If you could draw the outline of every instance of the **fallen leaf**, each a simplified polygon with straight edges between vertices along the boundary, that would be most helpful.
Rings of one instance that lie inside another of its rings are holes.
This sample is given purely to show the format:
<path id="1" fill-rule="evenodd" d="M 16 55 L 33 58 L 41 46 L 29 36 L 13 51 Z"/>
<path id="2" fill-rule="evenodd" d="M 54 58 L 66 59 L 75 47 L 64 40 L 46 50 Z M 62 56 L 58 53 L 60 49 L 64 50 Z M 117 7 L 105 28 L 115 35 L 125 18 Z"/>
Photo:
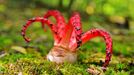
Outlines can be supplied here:
<path id="1" fill-rule="evenodd" d="M 26 54 L 27 52 L 25 48 L 18 46 L 12 46 L 11 49 L 21 53 Z"/>

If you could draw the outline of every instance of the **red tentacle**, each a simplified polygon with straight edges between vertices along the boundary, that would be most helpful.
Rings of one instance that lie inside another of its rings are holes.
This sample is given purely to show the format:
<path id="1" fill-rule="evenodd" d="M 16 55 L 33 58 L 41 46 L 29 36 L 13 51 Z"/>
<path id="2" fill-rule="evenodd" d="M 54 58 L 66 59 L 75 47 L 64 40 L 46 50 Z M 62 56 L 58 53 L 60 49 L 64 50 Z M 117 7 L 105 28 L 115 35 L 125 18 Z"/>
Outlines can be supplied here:
<path id="1" fill-rule="evenodd" d="M 21 33 L 26 42 L 30 42 L 30 40 L 27 36 L 26 38 L 25 32 L 26 34 L 26 29 L 34 22 L 41 22 L 42 23 L 42 27 L 44 27 L 45 22 L 51 29 L 54 35 L 55 43 L 56 41 L 56 44 L 59 39 L 56 33 L 56 32 L 55 28 L 56 30 L 55 26 L 56 25 L 54 25 L 48 20 L 44 18 L 40 17 L 35 17 L 37 18 L 33 18 L 27 21 L 25 25 L 23 27 Z"/>
<path id="2" fill-rule="evenodd" d="M 57 32 L 60 38 L 62 38 L 64 34 L 63 30 L 65 29 L 66 24 L 64 18 L 58 10 L 49 10 L 44 16 L 44 18 L 49 18 L 47 17 L 53 16 L 56 20 L 57 30 L 58 28 Z"/>
<path id="3" fill-rule="evenodd" d="M 77 13 L 75 12 L 70 19 L 70 23 L 68 24 L 71 24 L 74 28 L 73 32 L 71 36 L 70 41 L 69 48 L 71 48 L 71 50 L 76 50 L 76 48 L 77 48 L 81 45 L 82 41 L 81 38 L 82 30 L 81 26 L 80 17 L 79 13 Z"/>
<path id="4" fill-rule="evenodd" d="M 73 26 L 71 25 L 66 25 L 65 29 L 62 31 L 64 32 L 63 36 L 64 36 L 61 40 L 59 44 L 61 46 L 67 48 L 69 47 L 70 38 L 73 30 Z"/>
<path id="5" fill-rule="evenodd" d="M 101 69 L 105 70 L 109 63 L 111 59 L 112 53 L 112 40 L 109 34 L 106 32 L 102 30 L 97 29 L 93 29 L 89 31 L 84 34 L 83 33 L 82 40 L 82 44 L 86 43 L 86 42 L 95 37 L 98 37 L 99 36 L 104 38 L 106 43 L 106 57 L 104 65 L 103 63 L 103 68 Z"/>

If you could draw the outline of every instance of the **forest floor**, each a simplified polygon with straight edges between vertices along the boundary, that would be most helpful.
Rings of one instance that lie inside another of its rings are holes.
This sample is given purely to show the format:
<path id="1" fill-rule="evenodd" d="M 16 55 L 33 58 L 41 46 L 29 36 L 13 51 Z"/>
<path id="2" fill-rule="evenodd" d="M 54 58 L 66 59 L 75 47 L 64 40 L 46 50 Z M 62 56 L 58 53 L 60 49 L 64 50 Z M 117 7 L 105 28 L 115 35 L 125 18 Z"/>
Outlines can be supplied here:
<path id="1" fill-rule="evenodd" d="M 88 75 L 87 68 L 94 68 L 100 72 L 103 75 L 103 74 L 108 75 L 134 75 L 134 41 L 133 43 L 134 37 L 134 33 L 130 30 L 114 28 L 114 26 L 112 30 L 111 26 L 107 27 L 108 23 L 104 23 L 104 25 L 107 30 L 107 31 L 111 32 L 113 40 L 113 52 L 112 59 L 105 73 L 100 70 L 102 69 L 100 69 L 105 57 L 105 44 L 103 39 L 97 38 L 94 39 L 90 41 L 78 49 L 78 60 L 77 62 L 72 64 L 66 63 L 59 65 L 56 64 L 46 60 L 45 57 L 53 45 L 53 38 L 49 29 L 45 32 L 41 29 L 41 25 L 38 23 L 34 23 L 34 25 L 29 28 L 27 35 L 32 37 L 31 38 L 33 39 L 29 44 L 25 42 L 20 34 L 21 28 L 24 23 L 25 25 L 25 21 L 31 17 L 39 15 L 40 16 L 39 14 L 34 14 L 34 15 L 29 13 L 32 12 L 28 9 L 27 11 L 18 13 L 15 16 L 14 13 L 19 11 L 15 10 L 9 14 L 5 13 L 6 19 L 5 17 L 1 17 L 2 21 L 0 21 L 0 70 L 0 74 L 7 75 L 22 75 L 20 74 L 27 75 L 77 75 Z M 89 23 L 91 22 L 89 22 L 83 21 L 84 31 L 88 30 L 94 26 L 84 26 Z M 41 13 L 36 10 L 36 12 L 34 13 Z M 41 14 L 43 13 L 42 11 Z"/>

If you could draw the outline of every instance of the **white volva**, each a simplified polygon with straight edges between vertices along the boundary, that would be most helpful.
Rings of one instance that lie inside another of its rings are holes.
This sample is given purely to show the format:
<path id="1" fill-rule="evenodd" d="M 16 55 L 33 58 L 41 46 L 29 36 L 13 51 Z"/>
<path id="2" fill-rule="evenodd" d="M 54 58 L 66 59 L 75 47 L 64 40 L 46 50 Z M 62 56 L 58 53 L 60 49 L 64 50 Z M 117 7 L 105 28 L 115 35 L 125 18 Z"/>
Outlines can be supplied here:
<path id="1" fill-rule="evenodd" d="M 70 52 L 70 51 L 60 47 L 56 47 L 52 48 L 52 50 L 48 53 L 47 58 L 47 59 L 53 62 L 60 63 L 69 62 L 70 63 L 74 63 L 77 59 L 77 53 L 75 52 Z"/>

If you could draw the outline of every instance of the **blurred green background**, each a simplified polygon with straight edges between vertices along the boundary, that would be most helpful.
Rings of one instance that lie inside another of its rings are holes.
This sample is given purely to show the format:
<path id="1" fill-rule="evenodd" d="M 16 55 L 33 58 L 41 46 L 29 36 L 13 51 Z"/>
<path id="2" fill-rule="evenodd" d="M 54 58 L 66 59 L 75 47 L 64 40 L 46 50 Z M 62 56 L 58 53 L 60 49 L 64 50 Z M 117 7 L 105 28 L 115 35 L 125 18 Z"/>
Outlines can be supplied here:
<path id="1" fill-rule="evenodd" d="M 35 57 L 34 61 L 45 56 L 49 51 L 53 45 L 53 36 L 52 36 L 49 28 L 47 26 L 47 30 L 45 33 L 43 30 L 40 23 L 34 23 L 27 31 L 27 35 L 33 40 L 29 43 L 26 43 L 22 37 L 21 34 L 21 29 L 28 19 L 39 16 L 43 16 L 47 11 L 52 9 L 54 10 L 58 10 L 62 13 L 66 20 L 67 23 L 69 18 L 70 17 L 72 12 L 76 11 L 80 13 L 83 30 L 84 32 L 89 30 L 93 28 L 98 28 L 103 29 L 111 33 L 111 35 L 113 39 L 113 56 L 112 61 L 113 61 L 110 66 L 110 69 L 104 74 L 113 75 L 125 75 L 134 74 L 134 20 L 134 0 L 0 0 L 0 74 L 3 73 L 7 72 L 15 74 L 14 72 L 19 73 L 18 70 L 16 71 L 11 70 L 6 64 L 10 65 L 11 63 L 16 64 L 17 59 L 18 60 L 22 60 L 26 58 L 26 60 L 33 60 L 31 58 Z M 99 38 L 95 38 L 84 45 L 80 48 L 78 64 L 75 65 L 76 68 L 73 67 L 73 65 L 69 68 L 78 69 L 73 73 L 75 74 L 79 73 L 80 75 L 83 74 L 88 74 L 83 72 L 86 67 L 84 66 L 92 64 L 95 65 L 94 62 L 99 61 L 102 55 L 106 56 L 105 55 L 105 45 L 104 40 Z M 61 68 L 60 71 L 63 75 L 67 73 L 66 72 L 61 70 L 66 70 L 66 66 Z M 100 56 L 93 61 L 89 60 L 93 60 L 91 55 L 95 55 Z M 40 74 L 44 73 L 44 68 L 42 69 L 40 73 L 37 72 L 37 74 Z M 80 70 L 79 70 L 77 65 L 82 65 Z M 51 74 L 53 71 L 49 73 L 48 71 L 45 71 L 46 74 Z M 55 71 L 54 69 L 54 74 L 56 73 L 57 75 L 57 70 Z M 31 61 L 28 62 L 31 63 Z M 23 73 L 23 68 L 22 71 Z M 25 74 L 25 69 L 24 72 Z M 71 75 L 71 70 L 70 73 Z"/>

